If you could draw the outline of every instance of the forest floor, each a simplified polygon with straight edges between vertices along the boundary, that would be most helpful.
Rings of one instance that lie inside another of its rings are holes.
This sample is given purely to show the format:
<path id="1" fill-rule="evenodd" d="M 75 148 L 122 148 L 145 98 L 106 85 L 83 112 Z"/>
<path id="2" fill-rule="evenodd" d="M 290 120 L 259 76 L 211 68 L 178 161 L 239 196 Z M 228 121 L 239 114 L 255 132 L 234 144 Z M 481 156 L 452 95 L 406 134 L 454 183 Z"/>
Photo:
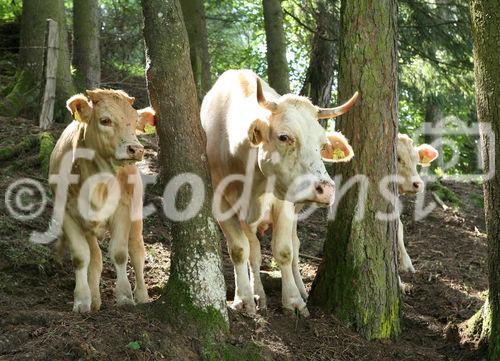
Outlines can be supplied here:
<path id="1" fill-rule="evenodd" d="M 402 274 L 410 292 L 402 296 L 402 334 L 396 341 L 368 342 L 330 315 L 311 307 L 311 316 L 306 319 L 297 319 L 284 315 L 280 308 L 280 282 L 278 269 L 270 254 L 269 243 L 263 242 L 264 260 L 262 270 L 268 301 L 268 309 L 265 315 L 250 317 L 230 311 L 231 329 L 227 343 L 247 354 L 247 359 L 255 359 L 257 353 L 263 359 L 290 360 L 421 360 L 479 361 L 484 358 L 484 349 L 459 337 L 458 325 L 473 315 L 482 305 L 487 287 L 486 244 L 481 189 L 476 183 L 443 182 L 435 190 L 450 208 L 446 210 L 438 206 L 426 219 L 413 222 L 413 199 L 407 198 L 403 220 L 408 251 L 414 262 L 416 275 Z M 103 303 L 100 312 L 82 315 L 72 313 L 74 278 L 69 258 L 61 266 L 55 262 L 51 247 L 29 243 L 30 232 L 47 230 L 52 210 L 50 202 L 40 217 L 29 221 L 15 220 L 9 215 L 3 197 L 9 185 L 16 180 L 25 177 L 41 181 L 48 193 L 46 178 L 35 160 L 38 148 L 33 148 L 11 160 L 0 162 L 0 190 L 3 198 L 0 204 L 0 360 L 67 360 L 71 359 L 122 360 L 197 360 L 200 354 L 211 357 L 194 335 L 178 332 L 179 328 L 149 317 L 144 307 L 117 308 L 113 299 L 114 269 L 106 255 L 101 286 Z M 147 249 L 146 278 L 151 299 L 157 299 L 162 286 L 168 278 L 171 237 L 168 224 L 157 212 L 144 220 L 144 237 Z M 299 236 L 302 242 L 300 267 L 307 287 L 311 285 L 321 256 L 326 230 L 326 213 L 318 212 L 299 226 Z M 0 145 L 18 144 L 27 133 L 37 134 L 39 129 L 30 121 L 22 119 L 10 120 L 0 117 Z M 153 136 L 145 136 L 141 139 L 148 145 L 146 160 L 140 165 L 144 172 L 153 174 L 156 168 L 153 160 L 156 148 Z M 222 239 L 228 301 L 233 298 L 234 290 L 232 268 Z M 58 125 L 53 132 L 56 138 L 64 127 Z M 146 203 L 154 199 L 148 191 Z M 427 194 L 426 205 L 433 200 Z M 107 240 L 101 246 L 107 251 Z"/>

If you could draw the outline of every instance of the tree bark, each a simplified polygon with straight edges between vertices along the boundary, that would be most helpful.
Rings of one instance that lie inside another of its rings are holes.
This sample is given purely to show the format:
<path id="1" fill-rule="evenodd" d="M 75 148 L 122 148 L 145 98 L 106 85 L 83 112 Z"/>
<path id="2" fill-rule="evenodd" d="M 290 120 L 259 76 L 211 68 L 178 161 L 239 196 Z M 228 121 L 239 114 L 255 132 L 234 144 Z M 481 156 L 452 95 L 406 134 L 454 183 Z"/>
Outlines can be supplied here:
<path id="1" fill-rule="evenodd" d="M 21 34 L 19 60 L 20 71 L 13 90 L 0 105 L 2 113 L 14 116 L 21 114 L 31 117 L 37 118 L 39 109 L 41 94 L 41 88 L 44 72 L 44 52 L 46 33 L 46 21 L 49 17 L 58 23 L 59 35 L 59 48 L 57 72 L 55 119 L 69 119 L 69 114 L 65 109 L 65 102 L 74 92 L 70 70 L 70 62 L 67 41 L 67 33 L 65 23 L 64 0 L 24 0 L 21 21 Z"/>
<path id="2" fill-rule="evenodd" d="M 384 339 L 397 336 L 400 332 L 400 302 L 397 278 L 396 250 L 397 216 L 390 220 L 380 220 L 376 213 L 393 213 L 396 196 L 396 185 L 390 182 L 387 188 L 391 195 L 382 196 L 378 189 L 381 181 L 386 176 L 396 174 L 397 102 L 396 0 L 385 0 L 374 2 L 366 0 L 355 1 L 343 0 L 341 7 L 341 32 L 339 82 L 339 99 L 347 99 L 357 89 L 362 95 L 352 110 L 338 120 L 337 126 L 348 138 L 357 156 L 350 162 L 335 169 L 345 181 L 358 174 L 367 176 L 369 183 L 366 201 L 363 205 L 357 206 L 359 187 L 350 189 L 340 202 L 335 221 L 329 223 L 323 258 L 311 291 L 310 302 L 336 314 L 343 320 L 352 325 L 367 339 Z M 364 217 L 356 217 L 357 209 L 364 206 Z"/>
<path id="3" fill-rule="evenodd" d="M 309 97 L 314 104 L 323 107 L 330 107 L 332 86 L 336 64 L 336 41 L 338 30 L 338 18 L 335 9 L 336 0 L 318 0 L 317 4 L 316 23 L 316 31 L 313 36 L 311 46 L 311 54 L 310 61 L 303 86 L 300 94 Z"/>
<path id="4" fill-rule="evenodd" d="M 481 133 L 481 150 L 485 174 L 494 173 L 484 181 L 485 214 L 488 244 L 489 286 L 488 300 L 489 304 L 489 360 L 500 360 L 500 354 L 500 175 L 494 167 L 500 164 L 499 140 L 500 136 L 500 59 L 493 49 L 497 48 L 500 37 L 500 3 L 496 0 L 471 0 L 471 11 L 474 57 L 474 65 L 477 109 L 479 125 Z"/>
<path id="5" fill-rule="evenodd" d="M 196 86 L 198 97 L 198 104 L 201 104 L 204 96 L 210 89 L 212 84 L 211 80 L 210 65 L 210 59 L 208 49 L 208 42 L 205 12 L 203 1 L 199 0 L 181 0 L 181 4 L 183 13 L 184 20 L 189 39 L 191 64 Z"/>
<path id="6" fill-rule="evenodd" d="M 286 56 L 286 40 L 283 25 L 283 15 L 280 0 L 263 0 L 263 7 L 265 30 L 266 34 L 267 54 L 266 53 L 268 67 L 267 72 L 269 85 L 273 88 L 280 94 L 290 93 L 289 76 L 288 62 Z"/>
<path id="7" fill-rule="evenodd" d="M 100 84 L 101 68 L 99 43 L 100 31 L 100 10 L 98 0 L 74 0 L 73 5 L 73 60 L 76 71 L 75 78 L 76 85 L 79 91 L 90 89 L 98 88 Z"/>
<path id="8" fill-rule="evenodd" d="M 141 0 L 145 22 L 144 33 L 146 47 L 148 92 L 153 108 L 157 111 L 158 123 L 157 127 L 160 149 L 160 178 L 163 185 L 178 175 L 182 181 L 188 178 L 185 173 L 202 180 L 201 190 L 204 194 L 203 202 L 199 212 L 190 220 L 173 222 L 172 260 L 170 276 L 161 296 L 159 305 L 167 314 L 186 317 L 191 321 L 197 322 L 202 330 L 227 328 L 228 320 L 225 285 L 223 276 L 220 249 L 220 234 L 211 213 L 212 190 L 205 153 L 206 140 L 200 122 L 195 83 L 189 61 L 190 57 L 187 33 L 184 25 L 180 3 L 176 0 Z M 201 188 L 182 186 L 173 201 L 177 209 L 184 210 L 192 200 L 192 195 Z"/>

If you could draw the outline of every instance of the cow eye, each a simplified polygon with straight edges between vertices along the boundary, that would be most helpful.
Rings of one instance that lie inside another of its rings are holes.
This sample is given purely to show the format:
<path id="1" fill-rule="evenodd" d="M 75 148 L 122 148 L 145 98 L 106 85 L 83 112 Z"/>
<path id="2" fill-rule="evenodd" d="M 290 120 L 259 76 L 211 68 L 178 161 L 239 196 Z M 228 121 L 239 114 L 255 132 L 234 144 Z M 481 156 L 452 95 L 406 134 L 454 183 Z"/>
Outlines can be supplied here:
<path id="1" fill-rule="evenodd" d="M 397 159 L 398 162 L 401 163 L 401 157 L 398 156 Z"/>
<path id="2" fill-rule="evenodd" d="M 282 134 L 278 136 L 278 139 L 282 142 L 286 142 L 290 140 L 288 139 L 290 139 L 288 135 L 284 134 Z"/>
<path id="3" fill-rule="evenodd" d="M 104 117 L 100 119 L 100 124 L 104 126 L 111 126 L 112 124 L 111 119 L 106 117 Z"/>

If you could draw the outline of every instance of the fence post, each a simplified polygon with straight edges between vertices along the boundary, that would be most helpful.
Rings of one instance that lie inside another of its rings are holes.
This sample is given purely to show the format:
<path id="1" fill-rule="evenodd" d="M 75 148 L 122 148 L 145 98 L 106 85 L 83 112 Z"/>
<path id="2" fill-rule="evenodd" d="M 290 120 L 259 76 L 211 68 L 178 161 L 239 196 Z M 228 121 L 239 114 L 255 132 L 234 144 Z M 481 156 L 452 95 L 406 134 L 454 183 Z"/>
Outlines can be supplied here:
<path id="1" fill-rule="evenodd" d="M 46 42 L 47 46 L 45 56 L 45 87 L 43 97 L 42 109 L 39 120 L 39 125 L 42 130 L 46 130 L 52 126 L 54 119 L 53 120 L 56 85 L 56 80 L 58 57 L 59 40 L 58 31 L 58 23 L 51 19 L 47 19 L 47 40 Z"/>

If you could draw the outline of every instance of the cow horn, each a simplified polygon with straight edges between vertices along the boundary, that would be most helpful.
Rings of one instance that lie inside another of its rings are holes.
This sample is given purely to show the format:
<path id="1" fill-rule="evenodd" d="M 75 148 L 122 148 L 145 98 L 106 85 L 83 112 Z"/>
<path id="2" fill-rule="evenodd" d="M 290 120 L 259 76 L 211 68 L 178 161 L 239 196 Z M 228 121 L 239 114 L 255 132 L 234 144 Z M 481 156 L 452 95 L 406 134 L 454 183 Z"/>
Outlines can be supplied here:
<path id="1" fill-rule="evenodd" d="M 257 77 L 257 100 L 260 106 L 272 112 L 276 111 L 278 105 L 274 102 L 267 101 L 264 96 L 262 86 L 260 79 L 260 78 Z"/>
<path id="2" fill-rule="evenodd" d="M 337 107 L 333 108 L 318 108 L 317 116 L 319 120 L 320 119 L 333 118 L 341 115 L 347 112 L 353 106 L 356 101 L 358 97 L 359 93 L 357 90 L 352 97 L 345 103 Z"/>

